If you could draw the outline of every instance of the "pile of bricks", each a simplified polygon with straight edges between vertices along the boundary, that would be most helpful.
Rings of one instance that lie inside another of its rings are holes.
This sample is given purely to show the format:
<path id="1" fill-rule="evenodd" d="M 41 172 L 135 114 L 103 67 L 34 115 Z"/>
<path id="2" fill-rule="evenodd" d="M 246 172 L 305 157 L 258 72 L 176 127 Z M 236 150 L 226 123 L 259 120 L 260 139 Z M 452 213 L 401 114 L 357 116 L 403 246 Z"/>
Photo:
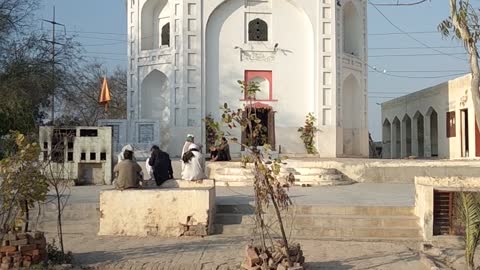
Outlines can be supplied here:
<path id="1" fill-rule="evenodd" d="M 282 243 L 282 241 L 276 241 L 273 247 L 269 247 L 265 252 L 261 248 L 257 248 L 249 245 L 246 248 L 246 259 L 242 265 L 242 269 L 249 270 L 258 270 L 262 269 L 277 270 L 302 270 L 304 269 L 303 265 L 305 261 L 300 245 L 298 244 L 289 245 L 288 252 Z"/>
<path id="2" fill-rule="evenodd" d="M 36 232 L 34 233 L 8 233 L 3 236 L 2 244 L 0 247 L 0 270 L 15 269 L 22 267 L 28 268 L 32 265 L 41 263 L 47 260 L 47 244 L 45 236 L 42 232 Z"/>

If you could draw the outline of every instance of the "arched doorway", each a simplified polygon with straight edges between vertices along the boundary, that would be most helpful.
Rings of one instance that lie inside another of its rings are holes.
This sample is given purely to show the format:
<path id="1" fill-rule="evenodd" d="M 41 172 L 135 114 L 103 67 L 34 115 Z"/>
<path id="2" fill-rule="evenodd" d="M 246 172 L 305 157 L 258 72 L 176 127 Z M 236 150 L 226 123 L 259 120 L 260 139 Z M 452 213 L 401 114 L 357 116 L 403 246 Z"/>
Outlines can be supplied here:
<path id="1" fill-rule="evenodd" d="M 362 118 L 361 118 L 363 109 L 360 101 L 361 99 L 361 92 L 360 85 L 357 80 L 353 75 L 349 75 L 343 82 L 342 104 L 343 138 L 343 155 L 352 155 L 357 156 L 361 155 L 361 147 L 360 130 L 362 123 Z"/>
<path id="2" fill-rule="evenodd" d="M 259 134 L 256 136 L 256 140 L 253 139 L 250 130 L 247 126 L 247 129 L 242 131 L 242 145 L 252 146 L 262 146 L 266 144 L 270 145 L 272 150 L 276 150 L 275 133 L 275 113 L 271 106 L 258 102 L 257 102 L 250 105 L 246 106 L 243 117 L 247 118 L 248 111 L 249 112 L 256 115 L 256 118 L 260 120 L 260 123 L 251 122 L 252 127 L 253 131 L 259 123 L 259 131 L 258 129 Z"/>
<path id="3" fill-rule="evenodd" d="M 396 117 L 395 117 L 392 123 L 392 149 L 392 158 L 397 158 L 395 159 L 401 158 L 401 125 L 400 120 Z"/>
<path id="4" fill-rule="evenodd" d="M 430 126 L 429 124 L 430 132 L 430 143 L 431 157 L 438 157 L 438 115 L 436 111 L 436 110 L 431 107 L 430 107 L 427 113 L 427 117 L 429 118 Z"/>
<path id="5" fill-rule="evenodd" d="M 384 123 L 383 121 L 382 134 L 382 158 L 392 158 L 391 153 L 391 124 L 388 119 L 385 119 Z"/>
<path id="6" fill-rule="evenodd" d="M 363 26 L 362 21 L 355 6 L 353 2 L 349 2 L 344 5 L 343 10 L 343 53 L 354 55 L 361 58 L 361 49 L 363 42 L 362 32 Z"/>
<path id="7" fill-rule="evenodd" d="M 402 133 L 403 131 L 402 138 L 402 148 L 403 146 L 402 153 L 402 157 L 407 157 L 412 155 L 412 122 L 410 117 L 406 114 L 405 115 L 402 120 Z"/>
<path id="8" fill-rule="evenodd" d="M 415 154 L 419 157 L 423 157 L 425 156 L 424 149 L 424 138 L 425 134 L 424 127 L 424 117 L 418 110 L 414 116 L 413 121 L 413 122 L 416 126 L 416 133 L 412 135 L 415 136 L 416 140 L 416 147 L 417 153 Z"/>

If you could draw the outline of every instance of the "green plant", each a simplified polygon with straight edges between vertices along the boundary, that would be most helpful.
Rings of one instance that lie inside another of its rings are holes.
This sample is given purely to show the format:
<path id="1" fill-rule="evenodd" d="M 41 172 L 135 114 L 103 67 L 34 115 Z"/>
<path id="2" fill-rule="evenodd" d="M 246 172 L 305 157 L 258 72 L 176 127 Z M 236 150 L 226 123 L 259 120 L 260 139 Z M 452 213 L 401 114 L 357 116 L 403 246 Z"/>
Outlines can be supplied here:
<path id="1" fill-rule="evenodd" d="M 260 244 L 257 249 L 259 253 L 264 257 L 263 269 L 268 266 L 268 260 L 276 250 L 285 255 L 282 260 L 286 261 L 289 267 L 293 266 L 292 258 L 289 255 L 289 245 L 282 215 L 282 210 L 286 210 L 292 203 L 286 191 L 280 181 L 280 171 L 282 160 L 278 159 L 272 160 L 268 155 L 270 148 L 269 144 L 264 144 L 262 149 L 258 149 L 258 142 L 261 141 L 264 127 L 261 120 L 257 116 L 257 110 L 253 104 L 255 97 L 255 93 L 259 91 L 258 83 L 251 82 L 237 81 L 246 97 L 246 103 L 243 108 L 235 109 L 230 108 L 226 102 L 221 108 L 222 122 L 226 129 L 224 134 L 230 137 L 230 141 L 239 144 L 246 149 L 241 161 L 245 168 L 247 163 L 252 163 L 252 171 L 254 176 L 255 218 L 256 229 L 255 233 L 259 236 Z M 277 224 L 280 230 L 281 245 L 280 246 L 274 244 L 273 235 L 276 233 L 266 221 L 267 209 L 273 206 L 275 216 L 275 224 Z M 246 134 L 244 141 L 240 142 L 229 131 L 238 128 Z M 220 132 L 220 124 L 212 125 Z"/>
<path id="2" fill-rule="evenodd" d="M 0 196 L 2 200 L 1 210 L 2 228 L 5 231 L 15 230 L 16 226 L 16 221 L 22 220 L 24 225 L 24 231 L 28 231 L 29 217 L 29 210 L 35 203 L 45 201 L 48 190 L 48 185 L 45 177 L 42 172 L 42 165 L 38 160 L 40 153 L 40 148 L 37 143 L 33 142 L 18 132 L 11 132 L 10 136 L 15 139 L 15 151 L 11 152 L 8 156 L 0 161 L 0 178 L 4 179 L 0 182 Z"/>
<path id="3" fill-rule="evenodd" d="M 475 269 L 474 264 L 474 255 L 479 242 L 480 234 L 480 204 L 479 199 L 477 195 L 471 192 L 461 192 L 457 201 L 457 208 L 459 211 L 460 217 L 465 227 L 465 257 L 468 270 L 472 270 Z"/>
<path id="4" fill-rule="evenodd" d="M 71 264 L 73 260 L 73 255 L 70 251 L 66 253 L 62 252 L 62 251 L 56 244 L 54 239 L 52 242 L 47 245 L 48 263 L 50 265 L 52 265 Z"/>
<path id="5" fill-rule="evenodd" d="M 316 119 L 313 113 L 308 113 L 306 117 L 305 123 L 304 126 L 299 128 L 297 132 L 301 132 L 300 138 L 301 138 L 304 143 L 307 153 L 312 154 L 316 154 L 317 152 L 314 139 L 316 134 L 318 131 L 317 127 L 315 125 Z"/>
<path id="6" fill-rule="evenodd" d="M 210 148 L 213 146 L 217 145 L 223 135 L 223 132 L 219 132 L 220 128 L 218 123 L 214 121 L 214 120 L 210 113 L 203 121 L 205 122 L 207 139 L 207 149 L 206 147 L 207 152 L 210 152 Z"/>

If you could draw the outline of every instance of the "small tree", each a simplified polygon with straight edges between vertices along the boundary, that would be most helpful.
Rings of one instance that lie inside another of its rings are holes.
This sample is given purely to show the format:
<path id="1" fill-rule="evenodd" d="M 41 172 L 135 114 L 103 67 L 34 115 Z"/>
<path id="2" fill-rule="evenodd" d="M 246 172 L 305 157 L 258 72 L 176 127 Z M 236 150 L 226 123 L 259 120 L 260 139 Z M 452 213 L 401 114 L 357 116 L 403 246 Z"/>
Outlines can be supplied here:
<path id="1" fill-rule="evenodd" d="M 38 160 L 40 149 L 37 143 L 31 142 L 23 135 L 18 132 L 11 132 L 9 136 L 14 139 L 16 148 L 14 152 L 4 159 L 0 161 L 0 177 L 2 180 L 0 184 L 0 196 L 2 199 L 2 228 L 5 233 L 16 229 L 15 213 L 19 213 L 22 217 L 24 225 L 23 231 L 27 232 L 29 229 L 29 210 L 35 203 L 45 201 L 48 190 L 48 185 L 45 177 L 42 173 L 42 167 Z"/>
<path id="2" fill-rule="evenodd" d="M 300 138 L 301 138 L 304 143 L 306 149 L 308 154 L 316 154 L 317 152 L 314 139 L 316 134 L 318 131 L 317 127 L 315 125 L 316 120 L 315 116 L 311 113 L 308 113 L 306 117 L 305 123 L 304 126 L 299 128 L 297 132 L 301 132 Z"/>
<path id="3" fill-rule="evenodd" d="M 267 143 L 263 145 L 263 152 L 258 147 L 262 140 L 262 131 L 265 127 L 261 124 L 261 120 L 257 116 L 255 105 L 254 107 L 255 95 L 260 90 L 257 83 L 238 81 L 242 90 L 246 98 L 246 104 L 241 108 L 232 110 L 226 102 L 221 108 L 222 114 L 222 123 L 227 131 L 221 131 L 220 124 L 210 125 L 216 128 L 218 134 L 225 135 L 230 138 L 232 142 L 237 143 L 247 149 L 246 153 L 253 164 L 254 184 L 255 206 L 255 217 L 256 231 L 259 235 L 260 243 L 260 247 L 256 248 L 263 259 L 262 269 L 268 269 L 273 266 L 268 263 L 275 252 L 281 255 L 283 259 L 287 260 L 289 266 L 294 265 L 289 255 L 290 249 L 281 212 L 289 207 L 292 203 L 280 180 L 280 170 L 282 161 L 279 159 L 272 160 L 265 153 L 269 153 L 270 147 Z M 266 219 L 267 209 L 273 205 L 275 220 L 280 229 L 280 236 L 282 240 L 280 245 L 275 245 L 272 237 L 273 233 L 272 228 L 267 224 Z M 238 138 L 233 137 L 230 131 L 239 127 L 242 132 L 246 132 L 245 141 L 239 142 Z M 281 262 L 274 262 L 278 264 Z"/>

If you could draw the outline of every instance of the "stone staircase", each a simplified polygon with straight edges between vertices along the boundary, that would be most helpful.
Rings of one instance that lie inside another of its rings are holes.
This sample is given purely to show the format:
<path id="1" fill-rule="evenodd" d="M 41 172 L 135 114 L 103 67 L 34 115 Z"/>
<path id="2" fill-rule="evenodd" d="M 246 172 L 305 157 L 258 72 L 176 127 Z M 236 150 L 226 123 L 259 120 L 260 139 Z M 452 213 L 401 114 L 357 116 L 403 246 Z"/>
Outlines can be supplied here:
<path id="1" fill-rule="evenodd" d="M 325 186 L 346 185 L 354 183 L 354 182 L 345 178 L 337 169 L 331 168 L 303 167 L 284 166 L 281 170 L 280 175 L 281 179 L 286 179 L 290 176 L 294 177 L 293 185 L 298 186 Z M 250 165 L 245 168 L 241 167 L 240 163 L 224 163 L 223 166 L 209 166 L 209 179 L 216 179 L 216 186 L 252 186 L 254 177 L 252 165 Z"/>
<path id="2" fill-rule="evenodd" d="M 304 205 L 291 207 L 284 215 L 287 234 L 294 239 L 350 240 L 367 241 L 420 241 L 421 237 L 418 219 L 414 214 L 413 207 L 401 207 L 357 206 L 353 207 L 347 206 L 313 206 Z M 216 233 L 231 236 L 246 236 L 254 234 L 254 209 L 252 205 L 217 205 L 217 211 L 214 225 Z M 267 224 L 274 221 L 273 210 L 266 213 Z M 277 237 L 280 231 L 278 226 L 272 225 Z"/>

